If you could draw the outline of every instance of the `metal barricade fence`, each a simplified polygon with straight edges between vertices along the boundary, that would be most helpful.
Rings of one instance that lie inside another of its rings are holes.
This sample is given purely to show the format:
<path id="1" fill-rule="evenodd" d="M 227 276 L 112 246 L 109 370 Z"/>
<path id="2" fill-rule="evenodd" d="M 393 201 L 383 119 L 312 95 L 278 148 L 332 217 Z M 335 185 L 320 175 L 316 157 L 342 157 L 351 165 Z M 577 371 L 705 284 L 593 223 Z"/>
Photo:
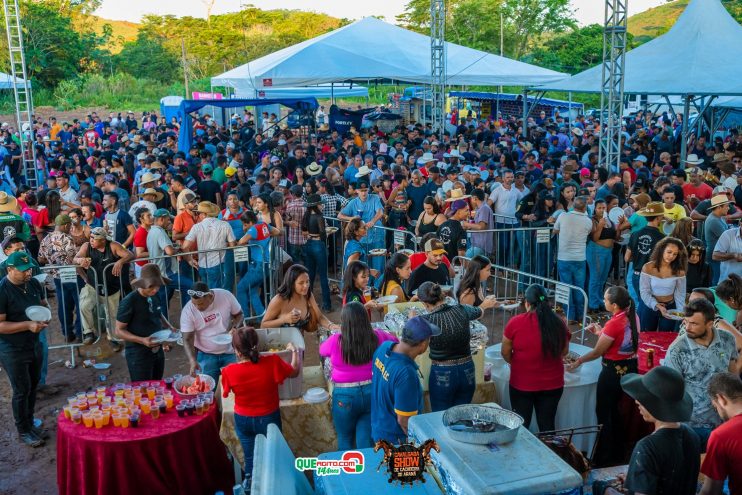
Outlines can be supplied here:
<path id="1" fill-rule="evenodd" d="M 361 243 L 365 251 L 369 266 L 383 274 L 385 261 L 380 263 L 374 259 L 385 260 L 384 256 L 370 256 L 370 251 L 374 249 L 386 249 L 388 255 L 402 249 L 411 249 L 417 252 L 420 248 L 419 243 L 420 239 L 411 230 L 393 228 L 375 224 L 368 232 L 366 237 L 367 241 Z M 338 283 L 342 281 L 345 268 L 344 260 L 345 243 L 346 245 L 345 228 L 350 221 L 326 216 L 325 219 L 327 227 L 333 227 L 339 229 L 329 234 L 327 242 L 329 255 L 328 274 L 332 282 Z"/>
<path id="2" fill-rule="evenodd" d="M 546 289 L 550 302 L 557 312 L 563 312 L 568 320 L 576 320 L 581 327 L 572 334 L 580 332 L 580 340 L 584 344 L 585 332 L 585 326 L 591 321 L 587 314 L 587 295 L 584 289 L 573 285 L 563 283 L 553 279 L 493 264 L 491 268 L 491 274 L 483 288 L 485 295 L 495 295 L 498 300 L 505 300 L 512 301 L 511 308 L 493 308 L 493 324 L 499 320 L 495 317 L 498 312 L 506 312 L 500 320 L 502 324 L 502 332 L 506 323 L 518 308 L 513 305 L 522 302 L 525 289 L 530 285 L 535 283 L 541 285 Z M 452 264 L 456 277 L 454 283 L 454 291 L 458 291 L 458 283 L 465 272 L 466 264 L 470 259 L 463 257 L 457 257 L 452 260 Z M 491 341 L 495 331 L 495 327 L 488 328 L 488 336 Z M 576 318 L 568 318 L 571 311 Z M 579 302 L 580 296 L 582 300 L 581 306 Z"/>
<path id="3" fill-rule="evenodd" d="M 554 277 L 554 270 L 556 254 L 557 238 L 553 233 L 553 226 L 535 227 L 525 227 L 515 226 L 511 228 L 499 228 L 476 231 L 472 230 L 467 231 L 467 235 L 470 254 L 477 254 L 479 250 L 497 265 L 510 267 L 525 272 L 549 278 Z"/>
<path id="4" fill-rule="evenodd" d="M 181 252 L 171 255 L 135 259 L 126 263 L 130 268 L 115 276 L 113 270 L 116 263 L 112 263 L 104 267 L 102 284 L 104 301 L 108 301 L 111 306 L 117 308 L 120 300 L 131 290 L 129 278 L 136 278 L 137 269 L 133 267 L 139 262 L 158 264 L 162 273 L 169 281 L 158 293 L 166 318 L 170 313 L 172 297 L 178 292 L 180 304 L 178 314 L 182 311 L 190 297 L 187 293 L 196 280 L 206 281 L 210 288 L 218 288 L 227 290 L 236 295 L 245 319 L 256 319 L 262 317 L 276 287 L 277 244 L 272 240 L 268 249 L 268 261 L 264 263 L 265 253 L 263 246 L 252 244 L 215 249 Z M 107 328 L 111 335 L 115 335 L 115 315 L 107 319 Z M 189 263 L 194 255 L 199 259 L 195 266 Z"/>

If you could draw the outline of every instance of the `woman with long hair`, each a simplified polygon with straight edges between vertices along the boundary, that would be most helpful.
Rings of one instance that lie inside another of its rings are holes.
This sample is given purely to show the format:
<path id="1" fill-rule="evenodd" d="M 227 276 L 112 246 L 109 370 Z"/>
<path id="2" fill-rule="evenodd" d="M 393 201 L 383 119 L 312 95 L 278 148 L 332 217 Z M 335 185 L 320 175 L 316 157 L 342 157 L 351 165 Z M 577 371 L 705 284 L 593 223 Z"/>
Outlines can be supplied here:
<path id="1" fill-rule="evenodd" d="M 352 262 L 347 266 L 343 276 L 342 304 L 344 305 L 350 302 L 360 302 L 367 310 L 376 309 L 378 305 L 373 298 L 373 288 L 369 288 L 370 270 L 367 264 L 357 260 Z M 368 298 L 367 294 L 372 294 Z"/>
<path id="2" fill-rule="evenodd" d="M 235 431 L 244 451 L 244 470 L 248 487 L 253 467 L 253 452 L 255 437 L 260 434 L 266 435 L 268 424 L 274 424 L 281 428 L 278 387 L 285 379 L 297 377 L 301 369 L 300 354 L 292 343 L 287 344 L 287 350 L 292 351 L 291 364 L 286 363 L 279 355 L 273 353 L 261 356 L 258 347 L 258 335 L 253 327 L 243 327 L 232 330 L 232 344 L 238 359 L 237 363 L 230 364 L 221 370 L 222 397 L 227 398 L 232 391 L 234 395 L 234 413 Z"/>
<path id="3" fill-rule="evenodd" d="M 529 428 L 534 409 L 540 432 L 555 430 L 555 420 L 558 404 L 563 392 L 564 382 L 564 370 L 562 358 L 568 351 L 570 335 L 566 322 L 554 312 L 548 300 L 548 293 L 542 285 L 532 284 L 524 291 L 526 312 L 510 319 L 505 328 L 502 342 L 501 353 L 505 361 L 509 363 L 511 368 L 509 391 L 512 409 L 525 419 L 524 427 Z"/>
<path id="4" fill-rule="evenodd" d="M 559 196 L 556 207 L 557 210 L 562 210 L 566 212 L 570 211 L 577 191 L 576 184 L 570 181 L 571 182 L 564 183 L 560 189 Z"/>
<path id="5" fill-rule="evenodd" d="M 39 208 L 39 214 L 34 225 L 37 236 L 40 242 L 46 234 L 52 232 L 55 227 L 55 219 L 62 211 L 62 203 L 61 196 L 57 190 L 49 190 L 44 197 L 44 204 L 46 208 Z"/>
<path id="6" fill-rule="evenodd" d="M 734 311 L 735 316 L 726 316 L 722 310 L 722 316 L 725 316 L 727 320 L 731 322 L 738 328 L 742 328 L 742 277 L 734 273 L 730 273 L 728 277 L 720 282 L 715 289 L 716 297 L 727 306 Z"/>
<path id="7" fill-rule="evenodd" d="M 339 328 L 336 324 L 332 323 L 320 310 L 310 288 L 309 271 L 302 265 L 294 264 L 286 271 L 283 281 L 276 294 L 270 301 L 262 322 L 261 328 L 296 327 L 303 332 L 315 332 L 320 325 L 332 329 Z"/>
<path id="8" fill-rule="evenodd" d="M 334 384 L 332 399 L 332 418 L 338 439 L 338 451 L 372 447 L 373 443 L 371 436 L 371 394 L 372 360 L 374 352 L 383 341 L 398 341 L 395 336 L 381 330 L 372 329 L 369 316 L 361 303 L 351 302 L 343 307 L 341 314 L 341 332 L 332 335 L 319 346 L 319 355 L 330 359 L 331 367 L 331 379 Z"/>
<path id="9" fill-rule="evenodd" d="M 688 264 L 686 276 L 686 292 L 691 293 L 697 288 L 708 288 L 711 284 L 712 272 L 711 268 L 705 261 L 706 246 L 702 240 L 694 239 L 687 245 L 688 257 Z"/>
<path id="10" fill-rule="evenodd" d="M 459 303 L 482 308 L 484 310 L 499 306 L 494 296 L 485 297 L 483 289 L 483 285 L 491 275 L 491 261 L 486 257 L 482 255 L 476 255 L 470 260 L 462 277 L 456 295 Z"/>
<path id="11" fill-rule="evenodd" d="M 698 240 L 693 234 L 693 220 L 689 217 L 684 217 L 677 221 L 670 236 L 671 237 L 678 239 L 682 242 L 683 245 L 687 247 L 694 240 Z"/>
<path id="12" fill-rule="evenodd" d="M 686 291 L 687 252 L 685 246 L 680 240 L 670 237 L 666 237 L 658 242 L 653 251 L 648 262 L 642 268 L 640 279 L 640 296 L 639 313 L 642 331 L 678 331 L 678 320 L 668 318 L 668 310 L 684 311 Z"/>
<path id="13" fill-rule="evenodd" d="M 350 264 L 354 261 L 360 261 L 364 263 L 368 263 L 367 250 L 359 240 L 367 235 L 368 230 L 364 222 L 359 218 L 353 218 L 346 224 L 344 232 L 346 241 L 343 250 L 343 264 L 344 270 L 347 270 Z M 372 277 L 376 277 L 380 274 L 374 269 L 370 269 L 370 273 Z"/>
<path id="14" fill-rule="evenodd" d="M 386 264 L 381 288 L 380 292 L 382 296 L 388 296 L 392 295 L 397 296 L 396 303 L 403 303 L 408 301 L 408 297 L 403 285 L 409 278 L 411 274 L 411 263 L 409 258 L 406 254 L 397 252 L 389 260 Z M 384 313 L 386 314 L 388 308 L 384 307 Z"/>
<path id="15" fill-rule="evenodd" d="M 307 197 L 306 210 L 301 222 L 301 230 L 307 240 L 304 247 L 304 252 L 309 272 L 310 287 L 314 287 L 315 277 L 318 273 L 322 292 L 322 310 L 329 313 L 332 309 L 331 304 L 331 295 L 328 277 L 328 258 L 326 225 L 321 208 L 322 202 L 321 197 L 317 194 L 312 194 Z"/>
<path id="16" fill-rule="evenodd" d="M 261 193 L 255 200 L 254 203 L 256 212 L 263 222 L 282 231 L 283 229 L 283 220 L 281 214 L 274 210 L 273 202 L 269 194 L 265 193 Z"/>
<path id="17" fill-rule="evenodd" d="M 593 227 L 588 241 L 586 253 L 589 270 L 588 293 L 588 309 L 592 312 L 602 311 L 603 290 L 609 275 L 612 263 L 612 253 L 614 245 L 619 234 L 617 227 L 609 218 L 606 208 L 606 200 L 599 199 L 594 202 L 594 214 L 592 219 Z"/>
<path id="18" fill-rule="evenodd" d="M 475 389 L 475 381 L 474 364 L 471 356 L 470 339 L 470 321 L 481 318 L 484 310 L 470 305 L 450 304 L 446 301 L 446 295 L 437 283 L 428 281 L 419 286 L 418 297 L 428 312 L 421 317 L 440 327 L 442 334 L 431 338 L 430 345 L 431 368 L 429 378 L 429 396 L 432 411 L 441 411 L 456 405 L 471 403 Z"/>
<path id="19" fill-rule="evenodd" d="M 580 357 L 573 363 L 569 365 L 568 370 L 573 370 L 582 364 L 602 357 L 602 370 L 599 376 L 597 385 L 596 412 L 598 423 L 603 425 L 598 443 L 595 461 L 598 466 L 612 465 L 612 461 L 621 462 L 624 454 L 623 450 L 624 440 L 619 405 L 623 394 L 620 383 L 622 377 L 628 373 L 637 373 L 638 369 L 636 354 L 639 340 L 639 324 L 632 299 L 625 287 L 613 286 L 605 290 L 604 299 L 605 308 L 612 316 L 602 329 L 598 324 L 592 324 L 586 328 L 599 337 L 593 350 Z"/>
<path id="20" fill-rule="evenodd" d="M 446 221 L 445 215 L 442 215 L 438 204 L 433 196 L 426 196 L 423 202 L 423 210 L 417 220 L 415 231 L 416 236 L 421 237 L 429 233 L 436 233 L 439 226 Z"/>
<path id="21" fill-rule="evenodd" d="M 83 214 L 81 208 L 74 208 L 68 211 L 68 215 L 72 221 L 69 233 L 72 238 L 73 242 L 78 249 L 86 242 L 90 239 L 90 232 L 91 228 L 88 226 L 83 224 Z"/>

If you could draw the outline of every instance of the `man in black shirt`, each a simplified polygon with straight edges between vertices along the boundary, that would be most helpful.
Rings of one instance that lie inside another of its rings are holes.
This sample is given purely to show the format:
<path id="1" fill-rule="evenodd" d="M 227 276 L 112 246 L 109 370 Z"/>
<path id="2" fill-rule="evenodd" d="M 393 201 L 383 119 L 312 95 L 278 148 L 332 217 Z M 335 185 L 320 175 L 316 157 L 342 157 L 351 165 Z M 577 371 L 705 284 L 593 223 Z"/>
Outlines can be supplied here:
<path id="1" fill-rule="evenodd" d="M 657 366 L 644 375 L 631 373 L 624 376 L 621 380 L 622 389 L 636 401 L 640 413 L 644 420 L 654 425 L 654 432 L 637 443 L 632 453 L 624 483 L 624 487 L 631 493 L 655 494 L 694 495 L 697 488 L 701 449 L 699 437 L 690 427 L 682 423 L 690 420 L 693 407 L 692 399 L 686 391 L 682 375 L 674 369 L 664 366 Z"/>
<path id="2" fill-rule="evenodd" d="M 8 270 L 7 276 L 0 280 L 0 364 L 7 374 L 13 390 L 12 407 L 15 423 L 21 442 L 32 447 L 38 447 L 44 444 L 44 439 L 47 435 L 45 431 L 33 425 L 33 418 L 37 386 L 39 382 L 43 363 L 43 348 L 38 334 L 48 326 L 48 321 L 30 321 L 25 310 L 32 306 L 47 306 L 41 284 L 32 275 L 33 264 L 27 252 L 19 251 L 10 255 L 6 262 Z"/>
<path id="3" fill-rule="evenodd" d="M 130 293 L 120 302 L 116 319 L 116 337 L 126 342 L 125 356 L 131 381 L 161 380 L 164 373 L 164 350 L 169 350 L 169 346 L 150 336 L 164 328 L 173 331 L 177 331 L 161 313 L 161 300 L 157 295 L 160 288 L 170 282 L 167 278 L 163 278 L 157 264 L 150 263 L 143 266 L 140 277 L 130 283 L 135 290 Z"/>
<path id="4" fill-rule="evenodd" d="M 447 257 L 451 260 L 458 256 L 465 256 L 467 244 L 466 232 L 462 226 L 461 222 L 469 218 L 469 206 L 466 200 L 462 199 L 457 199 L 451 203 L 449 210 L 451 217 L 438 227 L 437 234 L 445 249 Z"/>
<path id="5" fill-rule="evenodd" d="M 429 281 L 437 283 L 440 285 L 449 285 L 449 273 L 447 268 L 442 262 L 442 258 L 446 251 L 441 241 L 434 238 L 426 242 L 424 248 L 426 255 L 426 261 L 412 272 L 408 284 L 408 288 L 410 292 L 414 291 L 424 282 Z"/>
<path id="6" fill-rule="evenodd" d="M 631 295 L 635 302 L 642 305 L 639 293 L 639 281 L 642 268 L 648 262 L 656 244 L 665 236 L 660 230 L 660 226 L 664 217 L 664 207 L 662 202 L 650 202 L 645 208 L 638 211 L 637 214 L 641 216 L 647 217 L 647 225 L 643 228 L 633 233 L 630 238 L 624 259 L 626 263 L 631 263 L 633 267 L 631 274 L 631 283 L 627 282 L 628 288 Z"/>
<path id="7" fill-rule="evenodd" d="M 208 201 L 217 205 L 221 208 L 223 205 L 221 195 L 221 188 L 218 182 L 212 179 L 213 171 L 212 165 L 208 164 L 204 164 L 201 169 L 204 176 L 204 179 L 197 185 L 197 193 L 203 201 Z"/>

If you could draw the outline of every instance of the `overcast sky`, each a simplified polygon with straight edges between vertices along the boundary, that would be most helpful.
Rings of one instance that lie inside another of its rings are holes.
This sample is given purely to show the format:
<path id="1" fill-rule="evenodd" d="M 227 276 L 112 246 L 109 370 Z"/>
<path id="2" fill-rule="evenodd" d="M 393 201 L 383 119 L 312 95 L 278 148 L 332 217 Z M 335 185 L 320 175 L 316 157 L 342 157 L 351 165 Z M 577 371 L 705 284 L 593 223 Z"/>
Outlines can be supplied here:
<path id="1" fill-rule="evenodd" d="M 286 9 L 313 10 L 341 18 L 356 19 L 372 15 L 384 15 L 390 22 L 404 10 L 405 0 L 375 0 L 368 2 L 359 2 L 344 0 L 252 0 L 248 1 L 234 0 L 216 0 L 212 12 L 214 14 L 239 11 L 241 5 L 251 4 L 263 9 Z M 205 17 L 206 8 L 203 0 L 158 0 L 154 2 L 150 0 L 102 0 L 102 6 L 95 12 L 99 16 L 110 19 L 138 22 L 144 14 L 152 13 L 163 15 L 169 14 L 181 16 Z M 602 23 L 604 15 L 604 0 L 570 0 L 576 12 L 576 16 L 580 24 Z M 666 2 L 666 0 L 634 0 L 629 3 L 629 11 L 631 15 Z"/>

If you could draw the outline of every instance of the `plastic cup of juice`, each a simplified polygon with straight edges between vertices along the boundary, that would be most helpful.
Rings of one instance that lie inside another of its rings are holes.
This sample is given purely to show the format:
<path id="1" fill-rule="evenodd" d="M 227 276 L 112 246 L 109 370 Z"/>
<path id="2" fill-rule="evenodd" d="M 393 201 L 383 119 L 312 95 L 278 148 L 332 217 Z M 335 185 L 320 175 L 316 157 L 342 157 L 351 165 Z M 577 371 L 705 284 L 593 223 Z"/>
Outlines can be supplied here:
<path id="1" fill-rule="evenodd" d="M 94 422 L 92 413 L 88 411 L 87 411 L 83 413 L 82 417 L 85 427 L 89 428 L 93 427 Z"/>
<path id="2" fill-rule="evenodd" d="M 137 415 L 131 415 L 129 418 L 129 423 L 132 428 L 137 428 L 139 424 L 140 417 Z"/>
<path id="3" fill-rule="evenodd" d="M 88 398 L 85 392 L 80 392 L 76 394 L 76 398 L 79 400 Z"/>
<path id="4" fill-rule="evenodd" d="M 111 415 L 113 422 L 113 426 L 116 427 L 120 427 L 121 425 L 121 415 L 117 412 L 116 412 Z"/>
<path id="5" fill-rule="evenodd" d="M 76 424 L 80 424 L 82 420 L 82 412 L 78 409 L 71 411 L 71 420 Z"/>
<path id="6" fill-rule="evenodd" d="M 151 386 L 146 389 L 149 400 L 153 400 L 155 397 L 155 392 L 156 392 L 155 388 Z"/>
<path id="7" fill-rule="evenodd" d="M 68 405 L 73 406 L 75 406 L 77 402 L 78 398 L 75 396 L 70 396 L 72 397 L 68 397 L 67 400 Z"/>
<path id="8" fill-rule="evenodd" d="M 93 418 L 96 430 L 97 429 L 101 429 L 104 425 L 104 417 L 103 413 L 99 412 L 94 414 L 93 413 Z"/>
<path id="9" fill-rule="evenodd" d="M 186 407 L 184 405 L 180 404 L 178 404 L 175 408 L 179 417 L 181 418 L 185 417 L 186 411 L 185 412 Z"/>
<path id="10" fill-rule="evenodd" d="M 140 403 L 140 407 L 144 414 L 150 414 L 151 404 L 149 400 L 144 401 L 146 400 L 143 399 Z"/>
<path id="11" fill-rule="evenodd" d="M 172 409 L 174 405 L 174 399 L 172 395 L 166 395 L 165 394 L 164 399 L 166 406 L 167 409 Z"/>
<path id="12" fill-rule="evenodd" d="M 160 410 L 158 407 L 154 406 L 153 405 L 150 409 L 150 412 L 153 419 L 158 419 L 160 416 Z"/>
<path id="13" fill-rule="evenodd" d="M 109 410 L 102 412 L 103 416 L 103 426 L 107 426 L 110 424 L 111 416 L 111 411 Z"/>
<path id="14" fill-rule="evenodd" d="M 71 411 L 71 406 L 67 405 L 68 406 L 64 406 L 63 409 L 64 415 L 66 419 L 71 420 L 71 414 L 70 409 Z"/>
<path id="15" fill-rule="evenodd" d="M 105 394 L 106 391 L 106 387 L 104 386 L 98 386 L 96 390 L 98 394 Z"/>
<path id="16" fill-rule="evenodd" d="M 164 379 L 164 381 L 166 389 L 172 389 L 173 383 L 174 381 L 172 377 L 168 377 Z"/>
<path id="17" fill-rule="evenodd" d="M 161 414 L 165 414 L 167 410 L 167 406 L 164 400 L 161 400 L 156 403 L 156 404 Z"/>
<path id="18" fill-rule="evenodd" d="M 203 401 L 199 400 L 197 400 L 194 405 L 195 407 L 195 411 L 196 415 L 202 415 L 203 413 Z"/>
<path id="19" fill-rule="evenodd" d="M 128 428 L 130 423 L 129 416 L 128 414 L 123 414 L 120 419 L 121 425 L 124 428 Z"/>

